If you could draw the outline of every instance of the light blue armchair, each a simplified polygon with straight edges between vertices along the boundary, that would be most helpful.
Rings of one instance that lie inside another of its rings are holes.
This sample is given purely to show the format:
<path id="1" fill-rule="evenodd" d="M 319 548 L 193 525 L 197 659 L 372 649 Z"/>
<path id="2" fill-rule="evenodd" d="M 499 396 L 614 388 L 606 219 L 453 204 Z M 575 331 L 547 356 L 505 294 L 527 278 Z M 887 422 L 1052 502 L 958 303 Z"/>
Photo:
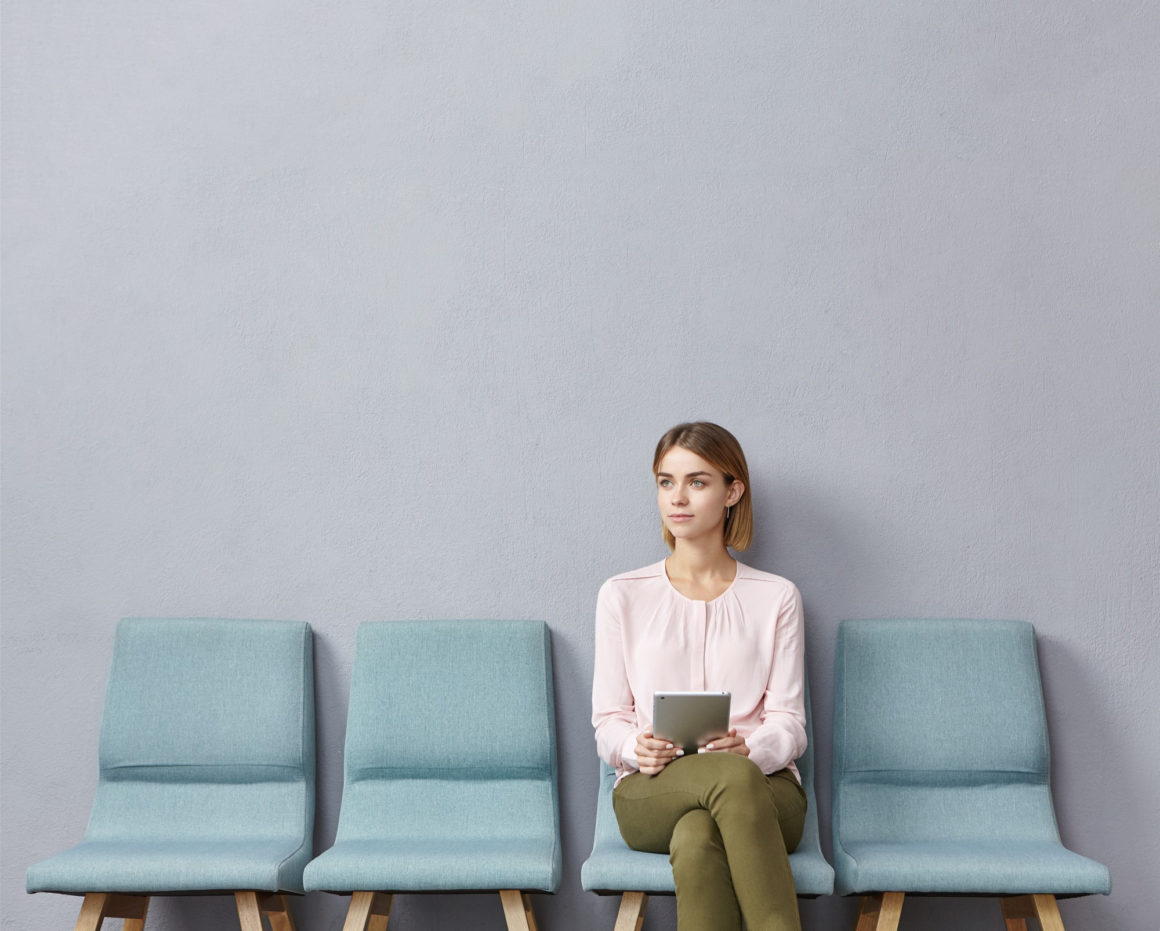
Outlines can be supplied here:
<path id="1" fill-rule="evenodd" d="M 834 860 L 839 894 L 864 894 L 858 931 L 895 931 L 905 893 L 999 896 L 1008 931 L 1024 931 L 1028 918 L 1038 919 L 1045 931 L 1063 931 L 1055 897 L 1110 892 L 1110 876 L 1105 866 L 1066 850 L 1060 842 L 1050 790 L 1048 737 L 1033 627 L 1026 622 L 955 620 L 844 621 L 839 628 L 835 677 L 833 819 Z"/>
<path id="2" fill-rule="evenodd" d="M 666 855 L 637 851 L 628 847 L 621 835 L 612 805 L 612 792 L 615 782 L 615 770 L 601 762 L 594 843 L 591 854 L 581 868 L 581 883 L 585 890 L 604 895 L 620 894 L 622 899 L 614 931 L 640 931 L 649 895 L 674 895 L 673 871 Z M 799 897 L 811 898 L 834 893 L 834 871 L 821 852 L 813 774 L 813 739 L 808 682 L 805 699 L 806 712 L 807 749 L 797 763 L 807 797 L 808 806 L 802 838 L 789 859 Z"/>
<path id="3" fill-rule="evenodd" d="M 344 788 L 336 843 L 306 867 L 305 888 L 352 895 L 344 931 L 384 928 L 394 892 L 499 891 L 509 929 L 535 930 L 529 891 L 556 892 L 561 876 L 554 703 L 549 631 L 542 621 L 477 621 L 376 622 L 361 624 L 357 637 L 346 738 Z"/>
<path id="4" fill-rule="evenodd" d="M 101 726 L 99 784 L 83 843 L 27 869 L 27 891 L 85 895 L 77 930 L 95 931 L 105 917 L 125 917 L 128 931 L 142 931 L 150 895 L 211 892 L 234 894 L 243 928 L 260 928 L 264 911 L 280 930 L 294 928 L 283 892 L 302 892 L 302 872 L 311 855 L 315 783 L 312 636 L 307 624 L 281 621 L 124 619 L 117 628 Z"/>

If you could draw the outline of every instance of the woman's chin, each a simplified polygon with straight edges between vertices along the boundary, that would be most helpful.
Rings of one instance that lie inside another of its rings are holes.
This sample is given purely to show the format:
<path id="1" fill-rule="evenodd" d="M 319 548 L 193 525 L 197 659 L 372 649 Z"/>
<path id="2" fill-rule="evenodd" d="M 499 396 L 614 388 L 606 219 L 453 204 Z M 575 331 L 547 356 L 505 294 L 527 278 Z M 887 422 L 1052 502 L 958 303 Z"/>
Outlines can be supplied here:
<path id="1" fill-rule="evenodd" d="M 674 539 L 689 542 L 705 540 L 715 537 L 723 539 L 723 531 L 722 527 L 714 528 L 704 528 L 691 526 L 687 524 L 677 524 L 675 525 L 666 525 Z"/>

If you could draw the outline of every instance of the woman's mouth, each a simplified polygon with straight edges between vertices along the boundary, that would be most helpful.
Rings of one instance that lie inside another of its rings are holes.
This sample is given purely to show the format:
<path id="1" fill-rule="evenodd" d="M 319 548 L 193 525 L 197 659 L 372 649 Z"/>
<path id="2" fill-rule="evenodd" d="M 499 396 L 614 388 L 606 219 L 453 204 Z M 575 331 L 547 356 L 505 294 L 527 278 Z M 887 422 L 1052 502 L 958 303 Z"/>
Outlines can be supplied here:
<path id="1" fill-rule="evenodd" d="M 684 513 L 669 514 L 669 520 L 675 522 L 684 522 L 692 519 L 693 515 Z"/>

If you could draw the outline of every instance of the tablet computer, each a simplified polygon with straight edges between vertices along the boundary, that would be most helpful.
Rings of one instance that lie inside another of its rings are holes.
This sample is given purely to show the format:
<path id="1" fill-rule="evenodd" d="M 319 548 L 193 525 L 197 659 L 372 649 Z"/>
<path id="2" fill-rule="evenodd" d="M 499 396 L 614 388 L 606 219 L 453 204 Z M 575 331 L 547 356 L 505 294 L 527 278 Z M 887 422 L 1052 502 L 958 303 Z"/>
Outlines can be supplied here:
<path id="1" fill-rule="evenodd" d="M 729 716 L 731 692 L 654 692 L 653 731 L 655 737 L 667 740 L 691 753 L 711 739 L 726 735 L 729 728 Z"/>

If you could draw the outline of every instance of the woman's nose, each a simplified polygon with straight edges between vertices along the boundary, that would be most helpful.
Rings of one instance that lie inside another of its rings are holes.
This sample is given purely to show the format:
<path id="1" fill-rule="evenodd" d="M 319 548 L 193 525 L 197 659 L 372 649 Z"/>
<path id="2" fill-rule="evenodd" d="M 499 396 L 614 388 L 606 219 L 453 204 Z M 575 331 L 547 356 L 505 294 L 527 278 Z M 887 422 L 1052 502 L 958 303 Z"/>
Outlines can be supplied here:
<path id="1" fill-rule="evenodd" d="M 673 504 L 681 504 L 686 502 L 687 498 L 685 490 L 680 486 L 674 486 L 671 496 L 671 500 Z"/>

